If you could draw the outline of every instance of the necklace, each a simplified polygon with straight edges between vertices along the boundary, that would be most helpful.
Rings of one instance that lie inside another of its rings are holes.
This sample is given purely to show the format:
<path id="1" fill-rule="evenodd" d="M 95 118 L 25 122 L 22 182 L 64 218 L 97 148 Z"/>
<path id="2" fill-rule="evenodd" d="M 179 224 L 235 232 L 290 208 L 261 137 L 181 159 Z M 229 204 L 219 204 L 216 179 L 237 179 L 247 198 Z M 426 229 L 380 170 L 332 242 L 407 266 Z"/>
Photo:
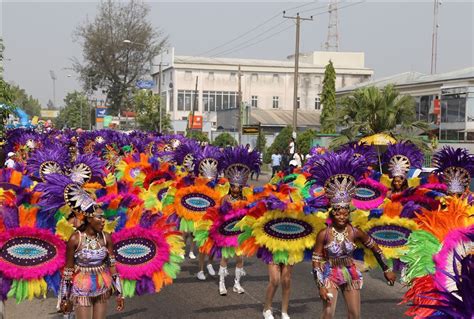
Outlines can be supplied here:
<path id="1" fill-rule="evenodd" d="M 332 229 L 332 233 L 333 237 L 336 241 L 336 242 L 340 243 L 344 241 L 348 237 L 348 233 L 347 226 L 342 232 L 338 232 L 333 226 Z"/>
<path id="2" fill-rule="evenodd" d="M 85 248 L 88 249 L 95 250 L 98 248 L 100 248 L 99 237 L 97 232 L 96 235 L 96 236 L 92 238 L 90 237 L 85 233 L 84 232 L 85 238 Z"/>

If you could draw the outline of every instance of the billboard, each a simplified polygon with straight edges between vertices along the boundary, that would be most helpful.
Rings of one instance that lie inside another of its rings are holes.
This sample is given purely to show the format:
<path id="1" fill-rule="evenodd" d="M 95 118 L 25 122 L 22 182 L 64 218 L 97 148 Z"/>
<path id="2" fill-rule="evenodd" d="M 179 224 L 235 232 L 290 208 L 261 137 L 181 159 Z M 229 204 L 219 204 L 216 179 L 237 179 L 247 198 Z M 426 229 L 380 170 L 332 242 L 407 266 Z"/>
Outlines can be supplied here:
<path id="1" fill-rule="evenodd" d="M 98 106 L 96 109 L 96 118 L 104 118 L 108 113 L 108 108 L 104 107 L 102 107 Z"/>
<path id="2" fill-rule="evenodd" d="M 152 80 L 138 80 L 136 83 L 136 87 L 140 89 L 152 89 L 155 85 L 154 81 Z"/>
<path id="3" fill-rule="evenodd" d="M 203 125 L 203 116 L 199 115 L 190 115 L 188 119 L 188 127 L 191 129 L 202 129 Z"/>
<path id="4" fill-rule="evenodd" d="M 58 110 L 54 110 L 42 109 L 41 112 L 41 117 L 44 118 L 56 118 L 58 116 L 59 112 Z"/>

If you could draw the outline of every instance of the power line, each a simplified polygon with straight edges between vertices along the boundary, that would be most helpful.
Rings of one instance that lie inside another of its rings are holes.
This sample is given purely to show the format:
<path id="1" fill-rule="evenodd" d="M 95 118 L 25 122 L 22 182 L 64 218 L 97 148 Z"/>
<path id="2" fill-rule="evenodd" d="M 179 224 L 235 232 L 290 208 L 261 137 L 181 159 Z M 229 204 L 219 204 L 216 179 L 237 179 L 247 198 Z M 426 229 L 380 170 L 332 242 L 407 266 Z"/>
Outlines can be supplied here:
<path id="1" fill-rule="evenodd" d="M 263 39 L 262 39 L 258 41 L 236 49 L 231 52 L 225 53 L 227 54 L 237 52 L 246 48 L 254 45 L 259 44 L 277 35 L 293 27 L 293 25 L 289 25 L 289 26 L 277 32 L 271 34 Z"/>
<path id="2" fill-rule="evenodd" d="M 196 56 L 201 56 L 217 50 L 228 45 L 229 44 L 234 42 L 242 38 L 273 20 L 281 15 L 281 11 L 278 11 L 277 13 L 266 20 L 245 32 L 226 42 L 211 49 L 204 51 L 200 53 L 196 54 Z M 309 2 L 304 4 L 292 7 L 286 10 L 287 11 L 295 10 L 304 7 L 316 4 L 315 2 Z M 313 8 L 309 10 L 314 10 L 326 7 L 326 5 L 322 6 L 321 6 L 314 8 Z"/>
<path id="3" fill-rule="evenodd" d="M 266 30 L 260 33 L 255 36 L 244 41 L 228 49 L 222 51 L 218 51 L 218 52 L 212 55 L 213 56 L 217 56 L 228 53 L 227 52 L 227 51 L 231 51 L 243 45 L 245 45 L 249 42 L 260 37 L 261 36 L 271 31 L 272 31 L 276 30 L 274 29 L 286 23 L 289 21 L 281 21 L 281 22 Z"/>

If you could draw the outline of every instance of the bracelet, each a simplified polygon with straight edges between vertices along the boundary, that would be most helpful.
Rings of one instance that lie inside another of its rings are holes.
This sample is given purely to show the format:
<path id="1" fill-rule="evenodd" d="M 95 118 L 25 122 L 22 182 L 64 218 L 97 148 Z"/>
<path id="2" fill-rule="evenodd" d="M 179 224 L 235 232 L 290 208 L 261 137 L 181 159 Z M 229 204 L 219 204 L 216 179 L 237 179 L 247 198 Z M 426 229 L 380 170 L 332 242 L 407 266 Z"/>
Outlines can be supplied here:
<path id="1" fill-rule="evenodd" d="M 389 272 L 393 272 L 393 268 L 388 268 L 382 272 L 386 273 Z"/>
<path id="2" fill-rule="evenodd" d="M 319 262 L 324 261 L 324 257 L 323 256 L 319 254 L 314 252 L 312 255 L 312 261 L 317 262 Z"/>
<path id="3" fill-rule="evenodd" d="M 376 243 L 375 242 L 372 237 L 369 237 L 369 239 L 363 243 L 363 245 L 370 249 L 370 248 L 374 247 Z"/>

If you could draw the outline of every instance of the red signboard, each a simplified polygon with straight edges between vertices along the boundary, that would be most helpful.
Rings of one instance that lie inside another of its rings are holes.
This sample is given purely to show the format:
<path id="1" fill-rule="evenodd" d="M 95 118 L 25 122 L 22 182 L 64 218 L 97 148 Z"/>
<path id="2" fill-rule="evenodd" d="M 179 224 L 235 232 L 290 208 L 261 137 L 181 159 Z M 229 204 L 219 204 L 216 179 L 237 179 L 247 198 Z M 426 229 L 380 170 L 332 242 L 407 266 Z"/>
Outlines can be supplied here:
<path id="1" fill-rule="evenodd" d="M 203 117 L 200 115 L 193 115 L 195 116 L 190 115 L 188 119 L 188 124 L 190 129 L 202 129 L 203 125 Z"/>

